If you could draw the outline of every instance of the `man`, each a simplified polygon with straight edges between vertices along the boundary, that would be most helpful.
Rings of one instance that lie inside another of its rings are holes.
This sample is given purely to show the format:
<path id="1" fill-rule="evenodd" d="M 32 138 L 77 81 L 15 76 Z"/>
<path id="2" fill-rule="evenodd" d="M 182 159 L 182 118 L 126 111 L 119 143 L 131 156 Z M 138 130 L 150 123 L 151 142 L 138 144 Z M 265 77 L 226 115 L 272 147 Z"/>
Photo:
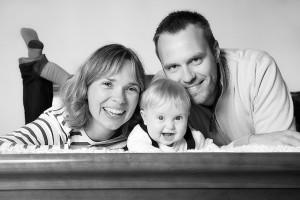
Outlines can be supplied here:
<path id="1" fill-rule="evenodd" d="M 182 84 L 189 92 L 192 98 L 193 104 L 191 108 L 189 121 L 193 128 L 200 130 L 206 137 L 212 138 L 217 145 L 228 145 L 239 146 L 249 144 L 286 145 L 300 146 L 300 134 L 295 129 L 292 99 L 284 81 L 274 60 L 266 52 L 248 49 L 244 50 L 220 49 L 218 43 L 214 37 L 207 20 L 199 13 L 187 11 L 179 11 L 169 14 L 159 25 L 154 36 L 157 55 L 163 67 L 163 71 L 159 72 L 156 77 L 163 75 Z"/>

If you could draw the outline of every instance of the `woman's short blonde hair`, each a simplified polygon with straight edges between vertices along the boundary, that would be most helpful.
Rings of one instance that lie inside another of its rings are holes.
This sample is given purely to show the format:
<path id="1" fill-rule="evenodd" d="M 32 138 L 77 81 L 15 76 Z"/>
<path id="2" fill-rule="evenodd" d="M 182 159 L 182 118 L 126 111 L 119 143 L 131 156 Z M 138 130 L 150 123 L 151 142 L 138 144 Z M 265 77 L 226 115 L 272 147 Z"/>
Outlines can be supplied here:
<path id="1" fill-rule="evenodd" d="M 68 115 L 65 119 L 71 129 L 79 129 L 87 127 L 92 120 L 92 116 L 89 110 L 87 94 L 88 89 L 91 84 L 96 81 L 105 76 L 109 76 L 113 75 L 117 73 L 122 69 L 123 65 L 126 61 L 130 61 L 134 70 L 136 82 L 140 85 L 140 91 L 143 92 L 145 88 L 145 72 L 142 64 L 140 60 L 134 51 L 122 45 L 118 44 L 110 44 L 100 48 L 93 53 L 83 64 L 75 75 L 65 83 L 61 90 L 61 96 L 63 104 L 67 111 Z M 134 116 L 138 113 L 139 109 L 137 107 Z M 129 121 L 125 123 L 130 123 L 133 121 L 129 120 Z M 127 128 L 129 124 L 125 124 Z"/>
<path id="2" fill-rule="evenodd" d="M 182 108 L 182 107 L 188 111 L 189 111 L 191 106 L 190 97 L 188 93 L 184 87 L 181 84 L 169 79 L 165 78 L 159 78 L 161 79 L 157 79 L 150 83 L 149 87 L 145 90 L 141 97 L 140 104 L 140 108 L 143 110 L 149 108 L 153 108 L 161 106 L 163 104 L 168 104 L 173 105 L 177 108 Z"/>

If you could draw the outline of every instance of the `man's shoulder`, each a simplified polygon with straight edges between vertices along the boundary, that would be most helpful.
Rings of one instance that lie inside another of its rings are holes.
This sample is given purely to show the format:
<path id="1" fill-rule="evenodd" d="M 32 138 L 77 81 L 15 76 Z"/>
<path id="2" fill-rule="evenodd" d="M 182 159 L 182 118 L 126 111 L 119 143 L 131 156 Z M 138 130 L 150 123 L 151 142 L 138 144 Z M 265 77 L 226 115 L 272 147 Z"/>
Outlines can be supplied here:
<path id="1" fill-rule="evenodd" d="M 221 49 L 221 57 L 222 57 L 229 61 L 232 60 L 256 61 L 259 62 L 264 59 L 273 59 L 269 54 L 269 53 L 263 50 L 256 49 L 252 49 L 248 48 L 250 49 Z"/>

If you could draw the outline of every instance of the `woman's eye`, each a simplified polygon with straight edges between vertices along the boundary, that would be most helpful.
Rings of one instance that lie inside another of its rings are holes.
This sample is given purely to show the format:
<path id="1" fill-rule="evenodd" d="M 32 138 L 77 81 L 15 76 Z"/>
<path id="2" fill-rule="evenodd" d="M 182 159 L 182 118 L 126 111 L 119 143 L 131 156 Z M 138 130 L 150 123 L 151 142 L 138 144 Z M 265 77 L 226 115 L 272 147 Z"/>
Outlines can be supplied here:
<path id="1" fill-rule="evenodd" d="M 158 116 L 159 121 L 160 120 L 163 120 L 163 117 L 162 116 Z"/>
<path id="2" fill-rule="evenodd" d="M 111 82 L 102 82 L 102 85 L 109 87 L 113 85 L 112 84 Z"/>
<path id="3" fill-rule="evenodd" d="M 128 90 L 132 92 L 136 92 L 139 93 L 140 92 L 139 88 L 135 87 L 129 87 Z"/>

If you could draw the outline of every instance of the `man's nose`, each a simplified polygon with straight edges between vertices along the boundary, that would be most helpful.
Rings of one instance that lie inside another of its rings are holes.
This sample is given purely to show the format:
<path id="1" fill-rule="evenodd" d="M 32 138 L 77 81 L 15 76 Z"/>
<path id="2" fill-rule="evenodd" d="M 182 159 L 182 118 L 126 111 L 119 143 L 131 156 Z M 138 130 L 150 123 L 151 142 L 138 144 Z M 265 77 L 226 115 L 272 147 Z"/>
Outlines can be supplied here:
<path id="1" fill-rule="evenodd" d="M 195 73 L 187 66 L 183 66 L 182 69 L 183 69 L 182 72 L 182 82 L 186 84 L 192 84 L 194 82 L 195 78 Z"/>

